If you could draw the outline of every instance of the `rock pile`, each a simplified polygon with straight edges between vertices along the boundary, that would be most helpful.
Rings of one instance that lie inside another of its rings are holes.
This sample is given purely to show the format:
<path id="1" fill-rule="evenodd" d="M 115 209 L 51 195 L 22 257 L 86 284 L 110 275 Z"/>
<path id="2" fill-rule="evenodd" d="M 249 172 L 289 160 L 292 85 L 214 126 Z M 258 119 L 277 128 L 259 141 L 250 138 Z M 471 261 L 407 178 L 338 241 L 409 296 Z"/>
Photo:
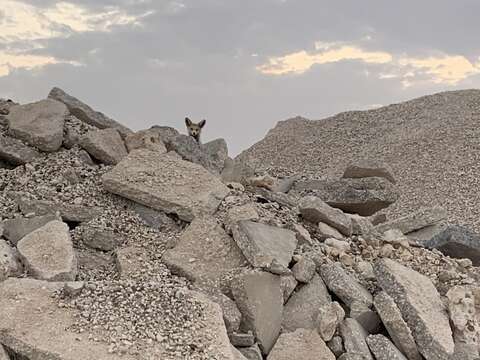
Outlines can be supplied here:
<path id="1" fill-rule="evenodd" d="M 24 105 L 1 101 L 0 154 L 0 237 L 0 359 L 216 359 L 220 360 L 353 359 L 475 360 L 480 357 L 480 272 L 478 266 L 478 235 L 469 229 L 446 224 L 447 213 L 440 207 L 422 208 L 401 217 L 386 219 L 380 212 L 398 201 L 400 184 L 393 171 L 381 163 L 361 162 L 350 165 L 339 179 L 317 180 L 300 174 L 282 179 L 256 171 L 241 161 L 228 158 L 227 145 L 221 138 L 200 146 L 170 127 L 155 126 L 135 133 L 56 87 L 45 101 Z"/>

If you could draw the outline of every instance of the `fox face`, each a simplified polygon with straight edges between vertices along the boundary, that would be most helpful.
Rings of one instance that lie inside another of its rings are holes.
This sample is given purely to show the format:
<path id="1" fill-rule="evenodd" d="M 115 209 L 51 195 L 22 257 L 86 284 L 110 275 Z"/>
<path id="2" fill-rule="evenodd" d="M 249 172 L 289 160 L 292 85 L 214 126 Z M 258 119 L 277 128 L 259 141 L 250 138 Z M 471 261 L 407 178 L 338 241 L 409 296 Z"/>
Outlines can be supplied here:
<path id="1" fill-rule="evenodd" d="M 206 123 L 206 120 L 202 120 L 198 123 L 193 123 L 187 116 L 185 119 L 185 123 L 187 128 L 188 134 L 194 138 L 197 142 L 200 142 L 200 134 L 202 129 Z"/>

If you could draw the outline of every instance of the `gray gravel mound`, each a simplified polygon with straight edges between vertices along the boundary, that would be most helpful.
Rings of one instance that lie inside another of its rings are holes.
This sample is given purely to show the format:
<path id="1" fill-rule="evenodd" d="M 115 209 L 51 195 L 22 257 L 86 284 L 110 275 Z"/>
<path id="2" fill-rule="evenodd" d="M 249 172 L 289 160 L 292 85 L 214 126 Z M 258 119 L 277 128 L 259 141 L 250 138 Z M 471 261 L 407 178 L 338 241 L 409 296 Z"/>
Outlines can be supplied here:
<path id="1" fill-rule="evenodd" d="M 239 155 L 238 159 L 246 161 L 260 170 L 267 170 L 272 175 L 302 174 L 309 178 L 340 178 L 346 167 L 352 162 L 367 160 L 380 161 L 390 166 L 400 188 L 401 198 L 387 210 L 390 214 L 403 215 L 424 206 L 440 205 L 448 210 L 450 222 L 468 225 L 476 230 L 480 230 L 480 211 L 477 205 L 480 200 L 479 186 L 480 148 L 480 90 L 463 90 L 436 94 L 372 110 L 344 112 L 322 120 L 310 120 L 299 117 L 280 122 L 260 141 Z"/>

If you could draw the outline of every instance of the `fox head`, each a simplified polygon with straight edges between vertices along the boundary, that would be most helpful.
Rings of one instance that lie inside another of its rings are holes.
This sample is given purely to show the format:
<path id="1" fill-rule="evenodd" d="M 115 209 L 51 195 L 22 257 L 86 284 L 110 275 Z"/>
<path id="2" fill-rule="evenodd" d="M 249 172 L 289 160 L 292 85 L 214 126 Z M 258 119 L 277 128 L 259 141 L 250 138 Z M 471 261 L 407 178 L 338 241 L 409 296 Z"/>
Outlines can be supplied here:
<path id="1" fill-rule="evenodd" d="M 200 142 L 200 133 L 206 122 L 206 120 L 202 120 L 198 123 L 193 123 L 187 116 L 185 119 L 185 123 L 187 128 L 188 134 L 194 138 L 197 142 Z"/>

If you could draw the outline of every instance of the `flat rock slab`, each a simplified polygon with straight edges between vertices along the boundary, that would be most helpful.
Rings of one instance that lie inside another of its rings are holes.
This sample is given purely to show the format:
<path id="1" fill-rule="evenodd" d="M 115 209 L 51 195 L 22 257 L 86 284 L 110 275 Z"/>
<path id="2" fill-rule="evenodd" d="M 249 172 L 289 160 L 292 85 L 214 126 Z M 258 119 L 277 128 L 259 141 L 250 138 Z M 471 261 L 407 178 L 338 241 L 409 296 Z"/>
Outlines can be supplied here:
<path id="1" fill-rule="evenodd" d="M 382 233 L 390 229 L 396 229 L 400 230 L 403 234 L 407 234 L 424 228 L 439 223 L 447 218 L 447 213 L 445 209 L 440 207 L 433 207 L 429 208 L 424 208 L 417 211 L 413 213 L 397 219 L 383 223 L 377 226 L 375 229 Z"/>
<path id="2" fill-rule="evenodd" d="M 182 160 L 171 154 L 161 154 L 145 149 L 139 149 L 133 151 L 113 169 L 102 177 L 106 190 L 155 209 L 176 214 L 183 220 L 192 221 L 196 216 L 206 214 L 213 214 L 217 209 L 220 203 L 229 192 L 228 188 L 216 177 L 199 165 Z"/>
<path id="3" fill-rule="evenodd" d="M 327 287 L 337 296 L 350 308 L 353 302 L 362 302 L 368 307 L 372 305 L 373 301 L 372 295 L 355 279 L 345 271 L 339 263 L 323 264 L 320 269 L 320 274 Z"/>
<path id="4" fill-rule="evenodd" d="M 301 214 L 305 219 L 314 223 L 318 223 L 322 222 L 333 227 L 348 237 L 352 234 L 352 223 L 350 218 L 340 210 L 330 206 L 318 197 L 314 196 L 307 196 L 302 198 L 299 204 L 299 209 Z"/>
<path id="5" fill-rule="evenodd" d="M 60 213 L 61 218 L 65 221 L 70 222 L 87 222 L 101 215 L 102 209 L 98 207 L 92 207 L 80 205 L 64 204 L 41 200 L 28 200 L 22 199 L 18 201 L 19 208 L 24 215 L 31 214 L 38 216 Z"/>
<path id="6" fill-rule="evenodd" d="M 223 229 L 213 216 L 204 216 L 194 219 L 193 221 L 179 238 L 176 246 L 172 249 L 166 251 L 162 259 L 163 261 L 172 272 L 185 277 L 195 282 L 210 283 L 214 286 L 218 284 L 222 276 L 227 273 L 246 265 L 246 261 L 242 253 L 234 241 Z"/>
<path id="7" fill-rule="evenodd" d="M 62 103 L 51 99 L 41 100 L 41 101 L 29 104 L 16 106 L 11 109 L 8 116 L 9 132 L 11 135 L 43 151 L 50 152 L 56 151 L 61 147 L 63 140 L 63 134 L 65 118 L 68 114 L 67 107 Z"/>
<path id="8" fill-rule="evenodd" d="M 394 300 L 386 292 L 382 291 L 375 296 L 374 301 L 374 306 L 394 344 L 411 360 L 421 360 L 423 359 L 419 352 L 411 331 L 404 320 L 400 311 Z"/>
<path id="9" fill-rule="evenodd" d="M 297 182 L 294 186 L 295 191 L 302 193 L 304 195 L 313 195 L 318 197 L 331 206 L 342 210 L 349 213 L 355 213 L 362 216 L 370 216 L 394 203 L 399 198 L 399 194 L 395 186 L 387 180 L 377 177 L 369 178 L 330 180 L 313 180 L 306 182 Z"/>
<path id="10" fill-rule="evenodd" d="M 114 165 L 120 162 L 127 154 L 127 150 L 119 132 L 115 129 L 104 129 L 102 130 L 93 130 L 88 132 L 80 141 L 80 145 L 94 158 L 105 164 Z"/>
<path id="11" fill-rule="evenodd" d="M 34 148 L 23 144 L 20 140 L 6 136 L 0 134 L 0 159 L 4 160 L 7 163 L 16 166 L 25 164 L 30 162 L 39 157 L 40 153 Z"/>
<path id="12" fill-rule="evenodd" d="M 312 329 L 316 327 L 316 321 L 321 307 L 331 303 L 331 298 L 323 281 L 319 275 L 315 275 L 309 283 L 301 287 L 293 293 L 285 305 L 283 315 L 282 326 L 285 332 L 292 332 L 299 328 L 308 329 Z"/>
<path id="13" fill-rule="evenodd" d="M 378 335 L 369 335 L 366 340 L 369 347 L 372 352 L 377 360 L 408 360 L 395 346 L 389 339 L 379 333 Z"/>
<path id="14" fill-rule="evenodd" d="M 68 225 L 57 220 L 54 220 L 27 235 L 18 242 L 17 247 L 20 256 L 28 272 L 36 279 L 52 281 L 74 281 L 77 273 L 77 261 L 70 236 Z"/>
<path id="15" fill-rule="evenodd" d="M 25 218 L 21 217 L 12 219 L 5 220 L 3 223 L 4 233 L 3 231 L 3 236 L 9 240 L 15 246 L 24 236 L 52 221 L 57 219 L 56 215 L 50 214 L 51 215 L 37 216 L 29 218 Z"/>
<path id="16" fill-rule="evenodd" d="M 428 248 L 433 248 L 437 249 L 446 255 L 455 258 L 469 258 L 474 266 L 480 266 L 480 235 L 462 226 L 448 226 L 445 230 L 438 234 L 428 241 L 424 243 L 424 246 Z"/>
<path id="17" fill-rule="evenodd" d="M 356 178 L 377 177 L 384 178 L 394 184 L 397 183 L 392 173 L 391 169 L 388 165 L 374 161 L 365 160 L 348 165 L 344 172 L 343 178 Z"/>
<path id="18" fill-rule="evenodd" d="M 280 277 L 266 272 L 252 271 L 248 271 L 239 275 L 232 284 L 232 293 L 243 318 L 241 328 L 244 332 L 252 331 L 258 342 L 263 354 L 268 354 L 275 343 L 279 335 L 282 321 L 283 301 L 283 295 L 280 286 Z"/>
<path id="19" fill-rule="evenodd" d="M 410 244 L 422 247 L 425 247 L 425 244 L 429 241 L 435 236 L 443 232 L 448 226 L 446 223 L 441 222 L 434 225 L 428 226 L 417 231 L 411 232 L 406 235 L 408 239 Z"/>
<path id="20" fill-rule="evenodd" d="M 283 333 L 278 339 L 274 347 L 268 356 L 266 360 L 290 360 L 294 359 L 311 360 L 335 360 L 335 356 L 320 337 L 315 330 L 299 329 L 292 333 Z"/>
<path id="21" fill-rule="evenodd" d="M 372 355 L 366 342 L 368 334 L 362 326 L 355 320 L 351 318 L 347 318 L 341 323 L 339 327 L 339 331 L 343 339 L 346 352 L 349 353 L 358 354 L 362 355 L 364 360 L 374 360 Z"/>
<path id="22" fill-rule="evenodd" d="M 261 268 L 271 270 L 273 266 L 278 264 L 287 270 L 297 244 L 296 236 L 294 232 L 286 229 L 249 221 L 239 221 L 232 229 L 234 238 L 236 243 L 252 266 L 257 268 Z"/>
<path id="23" fill-rule="evenodd" d="M 100 112 L 94 110 L 89 106 L 76 98 L 68 94 L 58 87 L 54 87 L 49 93 L 48 98 L 57 100 L 65 104 L 71 114 L 78 118 L 80 120 L 88 124 L 96 127 L 100 129 L 111 128 L 115 128 L 124 136 L 129 135 L 132 131 L 119 123 Z"/>
<path id="24" fill-rule="evenodd" d="M 383 259 L 376 262 L 374 267 L 377 280 L 382 289 L 394 299 L 403 317 L 411 330 L 418 347 L 419 352 L 428 360 L 449 360 L 454 351 L 454 343 L 446 309 L 436 289 L 430 279 L 390 259 Z"/>

